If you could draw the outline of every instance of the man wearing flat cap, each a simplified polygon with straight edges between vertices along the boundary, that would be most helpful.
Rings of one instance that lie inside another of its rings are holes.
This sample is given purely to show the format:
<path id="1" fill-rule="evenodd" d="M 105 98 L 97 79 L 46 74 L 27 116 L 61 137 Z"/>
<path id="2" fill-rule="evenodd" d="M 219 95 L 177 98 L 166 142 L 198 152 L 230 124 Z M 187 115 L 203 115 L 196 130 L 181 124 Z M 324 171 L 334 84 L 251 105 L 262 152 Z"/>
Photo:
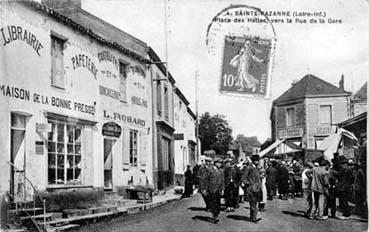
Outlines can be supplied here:
<path id="1" fill-rule="evenodd" d="M 208 201 L 209 208 L 213 216 L 214 223 L 218 223 L 218 216 L 220 212 L 221 204 L 221 196 L 223 195 L 224 191 L 224 176 L 223 171 L 221 168 L 221 159 L 216 157 L 213 161 L 214 164 L 208 169 L 207 179 L 207 183 Z"/>
<path id="2" fill-rule="evenodd" d="M 262 193 L 261 195 L 262 185 L 260 173 L 258 168 L 259 162 L 260 157 L 257 155 L 252 155 L 251 160 L 252 161 L 244 170 L 242 177 L 242 185 L 245 189 L 245 198 L 250 204 L 250 217 L 253 222 L 257 222 L 257 221 L 261 220 L 261 218 L 257 218 L 257 203 L 261 201 L 262 199 Z"/>

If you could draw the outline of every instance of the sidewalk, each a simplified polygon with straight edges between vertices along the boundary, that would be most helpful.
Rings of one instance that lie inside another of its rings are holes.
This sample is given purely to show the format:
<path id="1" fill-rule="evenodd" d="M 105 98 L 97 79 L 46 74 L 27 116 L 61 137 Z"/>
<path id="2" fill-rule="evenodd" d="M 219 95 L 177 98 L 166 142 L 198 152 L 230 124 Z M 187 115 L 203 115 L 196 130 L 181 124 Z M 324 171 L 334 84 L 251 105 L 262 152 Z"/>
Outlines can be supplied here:
<path id="1" fill-rule="evenodd" d="M 142 212 L 181 199 L 181 194 L 175 194 L 175 188 L 171 188 L 163 193 L 153 196 L 152 202 L 144 204 L 142 203 L 138 203 L 137 200 L 125 199 L 120 196 L 115 194 L 109 195 L 107 194 L 102 201 L 86 209 L 73 209 L 65 210 L 62 212 L 51 212 L 44 215 L 42 214 L 32 217 L 37 222 L 40 227 L 43 227 L 43 221 L 46 217 L 46 225 L 47 231 L 63 231 L 78 227 L 84 224 L 92 224 L 98 221 L 119 216 L 125 216 Z M 23 230 L 9 229 L 4 231 L 27 231 Z M 29 218 L 25 217 L 21 220 L 30 220 Z"/>

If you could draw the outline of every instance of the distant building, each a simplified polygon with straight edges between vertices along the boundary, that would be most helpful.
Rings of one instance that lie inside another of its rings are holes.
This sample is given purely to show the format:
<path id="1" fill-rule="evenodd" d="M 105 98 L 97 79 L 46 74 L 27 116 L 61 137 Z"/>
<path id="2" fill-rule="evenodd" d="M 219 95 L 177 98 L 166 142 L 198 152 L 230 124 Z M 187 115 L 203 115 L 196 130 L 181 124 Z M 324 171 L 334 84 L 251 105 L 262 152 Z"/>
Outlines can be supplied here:
<path id="1" fill-rule="evenodd" d="M 345 91 L 343 77 L 341 77 L 340 86 L 339 88 L 315 76 L 308 74 L 297 82 L 292 84 L 290 88 L 275 100 L 273 102 L 270 118 L 272 127 L 272 140 L 285 139 L 295 144 L 300 147 L 308 149 L 316 149 L 319 143 L 330 134 L 335 132 L 337 124 L 349 118 L 350 114 L 350 93 Z M 277 153 L 283 152 L 283 148 L 279 148 L 282 150 Z"/>
<path id="2" fill-rule="evenodd" d="M 173 109 L 174 93 L 173 93 L 175 81 L 171 74 L 167 69 L 165 62 L 162 61 L 152 48 L 149 48 L 149 57 L 152 62 L 150 70 L 152 79 L 152 84 L 153 118 L 154 123 L 153 130 L 154 172 L 154 183 L 156 189 L 164 189 L 174 184 L 174 172 L 175 168 L 174 155 L 174 113 Z"/>
<path id="3" fill-rule="evenodd" d="M 175 131 L 174 137 L 175 139 L 175 161 L 176 165 L 175 170 L 176 181 L 183 182 L 183 178 L 185 170 L 187 165 L 194 166 L 199 159 L 196 155 L 196 150 L 198 146 L 196 139 L 196 115 L 192 111 L 189 106 L 189 102 L 179 88 L 175 88 L 174 107 L 174 113 L 175 121 L 174 119 Z M 201 154 L 200 150 L 198 154 Z"/>
<path id="4" fill-rule="evenodd" d="M 352 96 L 351 103 L 351 116 L 354 117 L 364 112 L 367 112 L 367 82 Z"/>

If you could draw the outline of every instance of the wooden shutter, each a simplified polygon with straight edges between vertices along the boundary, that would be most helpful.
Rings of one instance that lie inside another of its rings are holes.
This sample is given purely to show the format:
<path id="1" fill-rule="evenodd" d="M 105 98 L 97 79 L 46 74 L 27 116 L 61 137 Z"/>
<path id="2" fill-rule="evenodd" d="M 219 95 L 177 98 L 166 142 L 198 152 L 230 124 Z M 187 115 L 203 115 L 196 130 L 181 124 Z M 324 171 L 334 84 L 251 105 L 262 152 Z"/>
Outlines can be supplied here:
<path id="1" fill-rule="evenodd" d="M 129 150 L 130 140 L 129 142 L 130 138 L 129 132 L 130 134 L 129 128 L 128 128 L 125 126 L 123 126 L 122 129 L 122 133 L 121 137 L 122 141 L 122 156 L 123 166 L 123 170 L 125 170 L 129 169 L 130 165 L 129 154 L 130 156 Z"/>
<path id="2" fill-rule="evenodd" d="M 146 161 L 148 153 L 147 150 L 147 136 L 145 131 L 140 131 L 139 134 L 139 152 L 140 156 L 139 158 L 141 169 L 145 169 L 146 165 Z"/>
<path id="3" fill-rule="evenodd" d="M 300 106 L 296 107 L 296 122 L 297 126 L 301 126 L 305 124 L 305 117 L 304 106 Z"/>
<path id="4" fill-rule="evenodd" d="M 347 120 L 349 116 L 349 110 L 348 103 L 346 102 L 336 102 L 338 103 L 334 103 L 332 109 L 332 123 L 335 124 Z"/>
<path id="5" fill-rule="evenodd" d="M 319 120 L 319 105 L 317 104 L 309 104 L 308 107 L 308 121 L 309 125 L 317 125 Z"/>
<path id="6" fill-rule="evenodd" d="M 283 108 L 277 108 L 277 128 L 285 128 L 286 126 L 286 116 L 285 109 Z"/>

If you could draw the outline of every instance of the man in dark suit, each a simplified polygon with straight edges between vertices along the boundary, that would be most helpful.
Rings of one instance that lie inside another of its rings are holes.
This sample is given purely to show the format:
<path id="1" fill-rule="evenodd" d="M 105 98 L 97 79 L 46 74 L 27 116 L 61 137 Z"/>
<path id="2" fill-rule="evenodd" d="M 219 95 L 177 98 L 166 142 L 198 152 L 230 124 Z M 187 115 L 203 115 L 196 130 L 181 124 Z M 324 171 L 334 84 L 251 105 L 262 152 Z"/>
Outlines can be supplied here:
<path id="1" fill-rule="evenodd" d="M 224 170 L 224 174 L 225 190 L 224 194 L 226 209 L 227 212 L 234 211 L 234 208 L 236 208 L 238 203 L 238 198 L 239 186 L 241 177 L 239 169 L 236 166 L 236 161 L 234 160 L 227 160 L 226 166 Z"/>
<path id="2" fill-rule="evenodd" d="M 208 204 L 211 212 L 213 216 L 214 223 L 217 223 L 219 221 L 218 218 L 220 212 L 221 206 L 221 196 L 223 195 L 224 191 L 224 175 L 223 170 L 219 167 L 221 167 L 221 161 L 219 158 L 215 158 L 213 161 L 214 164 L 208 169 L 207 182 L 207 189 L 209 200 Z"/>
<path id="3" fill-rule="evenodd" d="M 266 184 L 268 200 L 272 200 L 276 193 L 277 177 L 277 169 L 275 168 L 276 164 L 275 160 L 271 161 L 269 166 L 266 170 Z"/>
<path id="4" fill-rule="evenodd" d="M 242 185 L 245 189 L 245 198 L 250 204 L 250 217 L 253 222 L 257 222 L 262 219 L 261 218 L 257 218 L 257 203 L 261 201 L 262 200 L 262 196 L 261 192 L 262 188 L 262 182 L 259 169 L 258 170 L 259 161 L 260 157 L 258 155 L 254 155 L 251 157 L 252 163 L 245 168 L 242 177 Z"/>
<path id="5" fill-rule="evenodd" d="M 288 183 L 289 177 L 288 170 L 284 161 L 282 161 L 277 167 L 277 180 L 278 186 L 279 198 L 283 200 L 287 200 L 288 198 Z"/>

